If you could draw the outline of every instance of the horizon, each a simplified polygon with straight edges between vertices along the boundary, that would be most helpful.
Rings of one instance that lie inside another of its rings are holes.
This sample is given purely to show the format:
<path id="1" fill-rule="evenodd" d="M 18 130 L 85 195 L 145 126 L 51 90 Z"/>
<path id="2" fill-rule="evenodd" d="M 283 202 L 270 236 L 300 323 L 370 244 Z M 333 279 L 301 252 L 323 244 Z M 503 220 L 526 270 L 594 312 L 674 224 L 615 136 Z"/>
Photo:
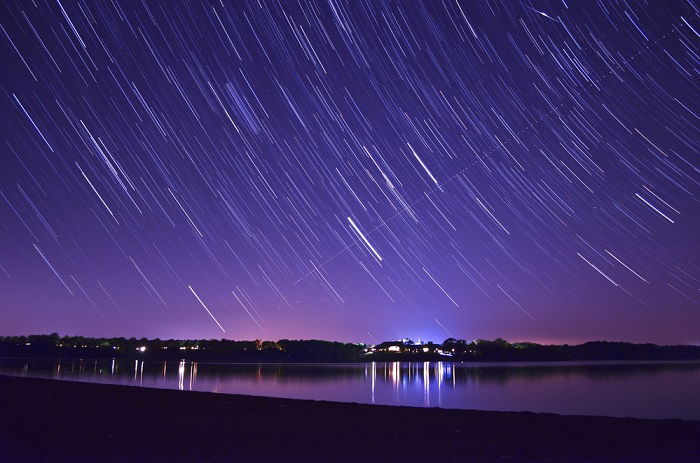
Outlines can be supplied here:
<path id="1" fill-rule="evenodd" d="M 0 334 L 0 338 L 8 337 L 50 336 L 57 333 L 59 338 L 68 337 L 81 337 L 89 339 L 132 339 L 152 341 L 158 340 L 163 341 L 227 341 L 244 342 L 263 341 L 278 342 L 282 340 L 297 341 L 316 341 L 333 342 L 349 344 L 359 344 L 371 346 L 387 342 L 398 342 L 409 341 L 418 345 L 432 343 L 438 345 L 452 337 L 446 337 L 441 340 L 405 337 L 394 339 L 386 339 L 372 343 L 348 340 L 329 339 L 317 337 L 303 338 L 229 338 L 225 337 L 217 338 L 157 338 L 130 336 L 90 336 L 63 334 L 56 332 L 50 333 L 39 333 L 15 335 L 6 335 Z M 545 346 L 578 345 L 600 342 L 609 343 L 625 343 L 638 345 L 651 344 L 662 346 L 700 346 L 700 343 L 670 344 L 647 342 L 637 342 L 622 340 L 592 339 L 575 342 L 543 342 L 531 340 L 511 340 L 500 337 L 489 338 L 477 337 L 475 338 L 453 338 L 459 341 L 467 341 L 471 343 L 478 341 L 493 341 L 497 339 L 501 339 L 512 345 L 526 343 L 537 344 Z"/>
<path id="2" fill-rule="evenodd" d="M 672 1 L 641 5 L 555 2 L 532 6 L 506 3 L 312 1 L 280 2 L 121 2 L 82 4 L 4 2 L 0 7 L 1 36 L 0 109 L 6 116 L 0 130 L 0 333 L 67 332 L 97 337 L 126 333 L 149 338 L 303 339 L 322 333 L 327 338 L 372 344 L 409 335 L 412 339 L 530 339 L 542 344 L 574 344 L 593 339 L 666 345 L 700 345 L 700 170 L 698 166 L 700 90 L 697 84 L 697 14 L 687 2 Z"/>

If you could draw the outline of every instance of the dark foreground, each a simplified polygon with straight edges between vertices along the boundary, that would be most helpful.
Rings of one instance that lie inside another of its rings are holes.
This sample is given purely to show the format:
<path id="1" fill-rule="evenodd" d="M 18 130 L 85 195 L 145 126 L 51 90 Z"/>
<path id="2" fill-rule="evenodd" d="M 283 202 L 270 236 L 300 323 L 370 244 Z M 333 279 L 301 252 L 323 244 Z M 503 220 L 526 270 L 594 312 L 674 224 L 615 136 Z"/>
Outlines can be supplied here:
<path id="1" fill-rule="evenodd" d="M 700 462 L 700 421 L 650 420 L 526 413 L 489 412 L 364 405 L 178 391 L 0 376 L 0 462 L 7 462 L 232 462 L 453 462 Z"/>

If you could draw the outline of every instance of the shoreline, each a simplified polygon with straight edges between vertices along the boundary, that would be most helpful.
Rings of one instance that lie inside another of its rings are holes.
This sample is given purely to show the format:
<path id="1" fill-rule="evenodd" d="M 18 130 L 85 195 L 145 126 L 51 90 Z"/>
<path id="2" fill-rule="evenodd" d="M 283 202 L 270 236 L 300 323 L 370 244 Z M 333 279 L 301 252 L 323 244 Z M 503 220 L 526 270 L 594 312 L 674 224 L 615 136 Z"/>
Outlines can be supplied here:
<path id="1" fill-rule="evenodd" d="M 388 341 L 373 345 L 313 339 L 282 339 L 277 341 L 214 339 L 180 339 L 92 338 L 80 336 L 60 336 L 57 332 L 46 335 L 12 336 L 0 337 L 0 356 L 21 357 L 88 358 L 129 358 L 134 359 L 211 361 L 238 362 L 305 362 L 424 361 L 501 362 L 634 360 L 638 361 L 679 360 L 700 360 L 700 345 L 671 345 L 639 344 L 617 341 L 592 341 L 574 345 L 545 345 L 529 342 L 510 343 L 500 338 L 493 340 L 478 339 L 470 341 L 448 338 L 442 343 L 415 343 L 407 339 Z"/>
<path id="2" fill-rule="evenodd" d="M 187 362 L 195 362 L 200 364 L 223 365 L 248 365 L 261 364 L 272 365 L 276 364 L 285 365 L 344 365 L 358 365 L 372 363 L 392 363 L 396 362 L 405 363 L 447 363 L 481 367 L 498 366 L 569 366 L 634 364 L 675 364 L 700 363 L 700 358 L 640 359 L 584 359 L 562 360 L 461 360 L 448 357 L 431 357 L 415 359 L 409 359 L 397 357 L 365 358 L 357 360 L 304 360 L 256 359 L 246 360 L 202 359 L 187 357 L 120 356 L 82 357 L 71 356 L 56 357 L 0 355 L 0 360 L 49 361 L 109 361 L 113 360 L 122 361 L 145 361 L 159 363 L 178 363 L 183 360 Z"/>
<path id="3" fill-rule="evenodd" d="M 4 376 L 0 376 L 0 461 L 23 462 L 83 462 L 272 461 L 384 461 L 414 461 L 615 462 L 700 461 L 700 421 L 658 420 L 588 416 L 569 416 L 543 413 L 483 411 L 372 405 L 223 394 Z"/>

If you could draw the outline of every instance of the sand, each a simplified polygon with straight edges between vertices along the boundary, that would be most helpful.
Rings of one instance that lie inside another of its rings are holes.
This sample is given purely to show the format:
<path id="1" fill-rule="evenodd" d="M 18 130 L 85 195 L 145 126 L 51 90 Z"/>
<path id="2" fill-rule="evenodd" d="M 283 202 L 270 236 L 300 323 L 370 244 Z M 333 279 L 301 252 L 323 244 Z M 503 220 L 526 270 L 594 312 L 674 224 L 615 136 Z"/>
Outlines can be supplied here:
<path id="1" fill-rule="evenodd" d="M 700 421 L 662 420 L 576 416 L 537 413 L 473 411 L 354 404 L 179 391 L 0 376 L 0 462 L 7 462 L 234 462 L 624 462 L 700 462 Z"/>

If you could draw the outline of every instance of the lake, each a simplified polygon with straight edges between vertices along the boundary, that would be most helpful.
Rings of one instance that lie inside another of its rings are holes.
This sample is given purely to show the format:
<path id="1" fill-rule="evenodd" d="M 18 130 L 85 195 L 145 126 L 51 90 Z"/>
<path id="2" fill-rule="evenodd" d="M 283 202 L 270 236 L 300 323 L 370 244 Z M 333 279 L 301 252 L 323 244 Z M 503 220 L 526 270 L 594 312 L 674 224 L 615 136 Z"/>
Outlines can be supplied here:
<path id="1" fill-rule="evenodd" d="M 700 362 L 574 362 L 485 363 L 415 362 L 392 362 L 324 364 L 235 364 L 125 360 L 64 360 L 0 359 L 0 374 L 170 389 L 391 405 L 510 411 L 528 411 L 570 414 L 649 418 L 676 418 L 700 420 Z"/>

